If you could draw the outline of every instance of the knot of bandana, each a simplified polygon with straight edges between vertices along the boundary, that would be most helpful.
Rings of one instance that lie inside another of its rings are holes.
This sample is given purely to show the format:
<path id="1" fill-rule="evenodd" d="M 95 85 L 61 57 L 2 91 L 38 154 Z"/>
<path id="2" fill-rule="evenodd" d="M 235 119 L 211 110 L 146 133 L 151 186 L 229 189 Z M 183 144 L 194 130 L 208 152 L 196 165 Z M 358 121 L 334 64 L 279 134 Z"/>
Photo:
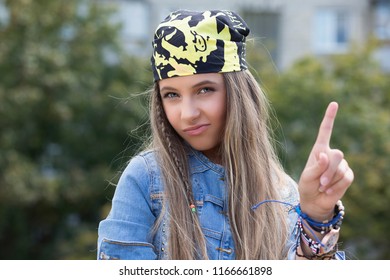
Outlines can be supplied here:
<path id="1" fill-rule="evenodd" d="M 151 60 L 152 68 L 155 81 L 171 77 L 180 76 L 184 76 L 202 73 L 218 73 L 240 71 L 247 69 L 247 64 L 245 59 L 246 51 L 245 41 L 250 31 L 244 20 L 234 12 L 228 11 L 214 10 L 201 12 L 197 12 L 185 10 L 180 10 L 172 13 L 158 26 L 154 35 L 153 44 L 153 54 Z"/>

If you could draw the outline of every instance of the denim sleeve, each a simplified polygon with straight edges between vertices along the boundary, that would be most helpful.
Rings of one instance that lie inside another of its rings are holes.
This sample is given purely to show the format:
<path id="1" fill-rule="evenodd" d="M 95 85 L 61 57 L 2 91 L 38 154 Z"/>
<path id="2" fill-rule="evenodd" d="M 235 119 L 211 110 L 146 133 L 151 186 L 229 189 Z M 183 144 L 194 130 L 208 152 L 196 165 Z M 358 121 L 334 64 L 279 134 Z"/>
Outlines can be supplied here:
<path id="1" fill-rule="evenodd" d="M 156 259 L 156 255 L 150 234 L 152 228 L 155 220 L 151 207 L 149 191 L 150 181 L 147 163 L 143 157 L 137 156 L 132 159 L 119 180 L 112 202 L 112 207 L 110 212 L 106 219 L 100 222 L 98 230 L 98 242 L 97 259 Z"/>

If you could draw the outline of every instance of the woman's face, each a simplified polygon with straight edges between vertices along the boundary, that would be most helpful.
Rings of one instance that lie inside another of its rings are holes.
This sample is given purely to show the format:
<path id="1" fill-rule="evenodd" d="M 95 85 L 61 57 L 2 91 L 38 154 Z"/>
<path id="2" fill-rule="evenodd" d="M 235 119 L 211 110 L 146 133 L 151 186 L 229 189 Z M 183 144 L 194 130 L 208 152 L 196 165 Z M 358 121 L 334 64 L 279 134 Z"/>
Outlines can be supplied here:
<path id="1" fill-rule="evenodd" d="M 158 82 L 164 110 L 170 123 L 177 133 L 188 143 L 194 148 L 202 152 L 211 159 L 216 159 L 218 147 L 220 145 L 225 125 L 226 111 L 226 90 L 224 80 L 222 74 L 214 73 L 208 74 L 197 74 L 189 76 L 175 77 L 164 79 Z"/>

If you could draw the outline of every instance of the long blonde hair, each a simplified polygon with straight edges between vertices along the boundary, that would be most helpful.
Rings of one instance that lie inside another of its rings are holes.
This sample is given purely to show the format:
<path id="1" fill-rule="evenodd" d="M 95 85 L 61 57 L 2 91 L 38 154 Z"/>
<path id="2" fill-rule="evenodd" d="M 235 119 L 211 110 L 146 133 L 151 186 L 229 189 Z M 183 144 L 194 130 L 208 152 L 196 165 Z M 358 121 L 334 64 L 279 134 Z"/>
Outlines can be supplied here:
<path id="1" fill-rule="evenodd" d="M 223 73 L 227 94 L 227 107 L 226 126 L 220 149 L 221 153 L 222 163 L 225 168 L 229 197 L 229 218 L 233 234 L 236 254 L 236 259 L 280 259 L 285 258 L 285 244 L 287 240 L 287 219 L 286 210 L 277 203 L 267 203 L 255 211 L 251 210 L 251 206 L 266 199 L 280 199 L 280 189 L 283 185 L 283 171 L 278 161 L 270 138 L 269 127 L 269 104 L 258 84 L 250 72 L 246 71 Z M 189 203 L 192 199 L 191 184 L 186 150 L 183 141 L 170 124 L 164 111 L 158 85 L 156 82 L 154 87 L 151 91 L 150 112 L 152 135 L 151 147 L 156 151 L 164 182 L 165 193 L 162 213 L 157 223 L 161 222 L 162 217 L 166 214 L 169 219 L 169 225 L 168 254 L 170 259 L 207 259 L 206 243 L 199 220 L 189 209 Z"/>

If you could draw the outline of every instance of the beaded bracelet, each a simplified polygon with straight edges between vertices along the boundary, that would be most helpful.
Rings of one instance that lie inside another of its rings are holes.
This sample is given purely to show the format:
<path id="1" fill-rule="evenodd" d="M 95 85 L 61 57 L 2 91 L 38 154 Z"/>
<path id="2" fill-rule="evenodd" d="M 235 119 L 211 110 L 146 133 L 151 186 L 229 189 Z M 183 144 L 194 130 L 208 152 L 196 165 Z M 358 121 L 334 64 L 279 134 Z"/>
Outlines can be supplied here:
<path id="1" fill-rule="evenodd" d="M 296 251 L 297 256 L 312 260 L 317 260 L 334 259 L 338 249 L 337 242 L 339 232 L 345 212 L 344 207 L 340 199 L 336 204 L 334 210 L 335 212 L 333 218 L 329 221 L 318 222 L 310 218 L 307 214 L 302 212 L 299 204 L 294 206 L 290 203 L 277 200 L 265 200 L 251 207 L 252 210 L 256 210 L 261 204 L 272 202 L 280 203 L 291 207 L 291 210 L 295 210 L 298 215 L 297 228 L 300 238 L 297 239 L 297 249 L 299 246 L 301 240 L 308 246 L 313 253 L 313 255 L 306 255 L 303 249 L 302 250 L 303 256 Z M 313 240 L 304 232 L 303 223 L 305 223 L 309 226 L 308 229 L 317 240 Z M 312 231 L 312 230 L 316 231 L 322 234 L 326 234 L 321 242 Z"/>
<path id="2" fill-rule="evenodd" d="M 306 246 L 308 246 L 312 252 L 316 255 L 318 255 L 320 252 L 321 247 L 321 243 L 314 240 L 309 237 L 305 232 L 303 228 L 302 223 L 299 219 L 297 223 L 298 230 L 300 234 L 300 238 Z"/>
<path id="3" fill-rule="evenodd" d="M 337 243 L 338 235 L 340 228 L 336 229 L 332 229 L 330 232 L 325 235 L 321 241 L 314 235 L 314 239 L 310 238 L 310 236 L 306 234 L 304 230 L 301 218 L 299 218 L 296 225 L 299 236 L 297 240 L 297 244 L 296 248 L 301 247 L 303 254 L 299 254 L 297 249 L 295 254 L 299 257 L 303 257 L 310 260 L 317 260 L 334 259 L 336 253 L 338 249 Z M 310 250 L 313 253 L 309 255 L 305 253 L 305 251 L 302 246 L 302 243 L 306 245 Z"/>
<path id="4" fill-rule="evenodd" d="M 319 222 L 312 219 L 305 213 L 303 213 L 301 209 L 299 203 L 295 208 L 295 209 L 298 215 L 304 219 L 312 229 L 323 234 L 333 229 L 338 229 L 341 225 L 344 217 L 345 211 L 345 209 L 343 205 L 341 200 L 340 200 L 336 203 L 335 208 L 335 212 L 333 217 L 330 221 L 326 220 L 322 222 Z"/>

